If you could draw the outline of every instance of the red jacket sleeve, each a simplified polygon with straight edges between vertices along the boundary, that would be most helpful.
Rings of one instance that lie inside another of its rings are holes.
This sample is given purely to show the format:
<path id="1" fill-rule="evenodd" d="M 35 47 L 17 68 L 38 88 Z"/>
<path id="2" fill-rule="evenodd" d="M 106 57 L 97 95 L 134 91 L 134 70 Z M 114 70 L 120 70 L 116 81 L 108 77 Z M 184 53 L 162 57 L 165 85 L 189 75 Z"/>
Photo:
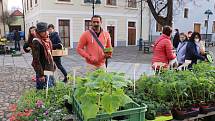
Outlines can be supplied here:
<path id="1" fill-rule="evenodd" d="M 173 51 L 173 46 L 170 40 L 165 41 L 166 45 L 165 43 L 165 49 L 167 56 L 168 60 L 172 60 L 176 58 L 176 56 L 173 52 L 172 49 Z"/>
<path id="2" fill-rule="evenodd" d="M 82 34 L 81 36 L 76 50 L 81 56 L 85 58 L 89 58 L 89 54 L 87 52 L 86 54 L 85 47 L 87 44 L 87 40 L 85 36 L 85 34 Z"/>

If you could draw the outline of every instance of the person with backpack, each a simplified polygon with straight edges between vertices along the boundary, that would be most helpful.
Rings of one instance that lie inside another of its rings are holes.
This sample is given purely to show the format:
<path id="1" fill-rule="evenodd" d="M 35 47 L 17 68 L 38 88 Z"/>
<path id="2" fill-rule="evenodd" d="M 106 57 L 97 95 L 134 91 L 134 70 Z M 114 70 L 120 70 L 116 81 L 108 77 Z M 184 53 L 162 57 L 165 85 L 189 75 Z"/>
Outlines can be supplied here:
<path id="1" fill-rule="evenodd" d="M 48 25 L 49 37 L 52 42 L 53 46 L 53 50 L 60 49 L 64 48 L 63 47 L 62 43 L 59 36 L 58 32 L 56 32 L 54 28 L 55 28 L 53 24 L 50 24 Z M 67 72 L 61 63 L 61 56 L 53 56 L 54 61 L 59 70 L 63 73 L 64 77 L 64 78 L 63 82 L 66 83 L 68 81 L 67 76 Z"/>
<path id="2" fill-rule="evenodd" d="M 106 59 L 111 57 L 112 56 L 112 52 L 111 52 L 108 54 L 104 52 L 105 48 L 112 48 L 110 34 L 102 29 L 101 27 L 102 21 L 102 17 L 98 15 L 94 15 L 91 19 L 92 24 L 92 28 L 86 31 L 81 35 L 77 48 L 77 52 L 84 58 L 85 58 L 87 65 L 87 69 L 88 71 L 92 71 L 98 69 L 105 69 L 105 63 Z"/>

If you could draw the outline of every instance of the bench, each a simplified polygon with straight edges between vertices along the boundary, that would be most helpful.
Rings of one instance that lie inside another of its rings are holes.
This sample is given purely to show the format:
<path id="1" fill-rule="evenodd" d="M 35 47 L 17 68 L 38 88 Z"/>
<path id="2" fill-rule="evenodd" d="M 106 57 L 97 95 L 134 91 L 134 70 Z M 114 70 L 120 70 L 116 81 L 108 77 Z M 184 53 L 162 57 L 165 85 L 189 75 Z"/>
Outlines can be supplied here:
<path id="1" fill-rule="evenodd" d="M 152 42 L 143 42 L 143 45 L 144 53 L 148 53 L 149 54 L 150 53 L 150 49 L 152 44 Z"/>
<path id="2" fill-rule="evenodd" d="M 205 40 L 205 47 L 208 47 L 213 46 L 211 47 L 215 46 L 215 41 L 209 40 Z"/>

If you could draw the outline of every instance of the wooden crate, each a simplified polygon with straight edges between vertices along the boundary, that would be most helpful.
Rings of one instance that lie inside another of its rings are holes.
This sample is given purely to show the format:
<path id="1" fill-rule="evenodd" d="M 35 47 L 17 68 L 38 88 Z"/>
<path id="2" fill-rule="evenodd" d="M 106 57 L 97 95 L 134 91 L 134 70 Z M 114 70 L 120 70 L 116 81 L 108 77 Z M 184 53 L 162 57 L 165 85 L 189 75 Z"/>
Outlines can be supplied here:
<path id="1" fill-rule="evenodd" d="M 52 50 L 52 56 L 64 56 L 68 55 L 68 48 L 65 48 L 61 50 Z"/>

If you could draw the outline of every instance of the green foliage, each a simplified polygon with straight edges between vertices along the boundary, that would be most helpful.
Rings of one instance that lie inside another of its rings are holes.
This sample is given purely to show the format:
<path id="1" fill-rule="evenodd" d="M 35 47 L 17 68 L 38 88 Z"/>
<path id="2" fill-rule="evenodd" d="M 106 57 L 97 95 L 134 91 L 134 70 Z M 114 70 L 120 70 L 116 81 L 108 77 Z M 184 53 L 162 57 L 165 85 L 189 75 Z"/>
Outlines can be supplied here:
<path id="1" fill-rule="evenodd" d="M 105 47 L 104 52 L 113 52 L 113 48 L 106 48 Z"/>
<path id="2" fill-rule="evenodd" d="M 123 88 L 127 87 L 127 85 L 131 83 L 131 82 L 125 79 L 123 74 L 112 73 L 108 73 L 103 70 L 98 70 L 96 71 L 88 74 L 86 78 L 78 78 L 77 81 L 77 87 L 74 94 L 79 103 L 80 103 L 83 114 L 86 121 L 91 118 L 95 118 L 97 114 L 104 113 L 112 114 L 112 113 L 117 111 L 120 107 L 124 106 L 129 103 L 133 101 L 132 100 L 131 98 L 125 94 Z"/>
<path id="3" fill-rule="evenodd" d="M 46 100 L 46 94 L 45 90 L 41 90 L 31 89 L 26 91 L 20 98 L 17 105 L 17 112 L 21 112 L 27 109 L 32 109 L 33 111 L 30 117 L 20 117 L 20 120 L 25 121 L 31 121 L 37 119 L 38 121 L 42 120 L 57 121 L 62 120 L 62 117 L 68 114 L 68 113 L 64 106 L 64 100 L 71 96 L 71 92 L 72 90 L 71 86 L 67 85 L 66 85 L 62 82 L 57 82 L 55 87 L 50 88 L 48 97 Z M 37 102 L 40 101 L 41 101 L 42 105 L 41 107 L 37 107 Z"/>
<path id="4" fill-rule="evenodd" d="M 169 112 L 167 111 L 174 107 L 173 106 L 180 109 L 186 108 L 187 104 L 192 104 L 194 103 L 204 101 L 202 102 L 212 101 L 210 100 L 215 101 L 215 66 L 212 65 L 208 63 L 201 63 L 194 65 L 194 66 L 192 71 L 186 70 L 188 71 L 176 71 L 170 70 L 166 71 L 160 75 L 149 76 L 143 75 L 137 82 L 137 88 L 136 95 L 133 95 L 132 91 L 128 89 L 127 93 L 133 100 L 139 104 L 140 104 L 144 103 L 148 105 L 148 110 L 146 113 L 146 117 L 153 118 L 154 115 L 155 117 L 155 113 L 156 111 L 156 115 L 160 115 L 160 113 Z"/>

